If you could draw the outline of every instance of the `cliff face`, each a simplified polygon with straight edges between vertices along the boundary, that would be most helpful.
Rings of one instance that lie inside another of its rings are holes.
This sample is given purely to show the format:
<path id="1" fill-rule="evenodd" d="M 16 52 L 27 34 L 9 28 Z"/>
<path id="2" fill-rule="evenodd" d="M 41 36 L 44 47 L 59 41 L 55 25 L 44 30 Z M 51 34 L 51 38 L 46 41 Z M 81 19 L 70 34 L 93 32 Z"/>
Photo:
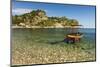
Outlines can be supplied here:
<path id="1" fill-rule="evenodd" d="M 29 13 L 26 13 L 22 15 L 18 15 L 12 16 L 12 22 L 13 26 L 27 27 L 39 26 L 40 27 L 47 27 L 51 26 L 58 27 L 58 26 L 63 27 L 67 26 L 74 25 L 78 24 L 78 21 L 74 19 L 69 19 L 64 16 L 65 17 L 49 17 L 47 16 L 45 11 L 41 10 L 37 9 L 39 10 L 34 10 Z"/>

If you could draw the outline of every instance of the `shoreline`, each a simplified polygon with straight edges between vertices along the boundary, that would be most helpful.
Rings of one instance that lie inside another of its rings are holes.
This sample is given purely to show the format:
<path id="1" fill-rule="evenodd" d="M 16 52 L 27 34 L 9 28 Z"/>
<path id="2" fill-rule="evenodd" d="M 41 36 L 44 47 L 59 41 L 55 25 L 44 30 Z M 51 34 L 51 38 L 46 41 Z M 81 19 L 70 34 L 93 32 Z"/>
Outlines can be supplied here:
<path id="1" fill-rule="evenodd" d="M 36 26 L 27 27 L 19 26 L 11 26 L 11 28 L 70 28 L 70 26 L 64 26 L 66 27 L 61 26 L 63 27 L 58 26 L 54 27 L 56 26 L 50 26 L 46 27 Z"/>
<path id="2" fill-rule="evenodd" d="M 18 28 L 34 28 L 32 29 L 37 28 L 70 28 L 70 26 L 61 27 L 57 26 L 56 27 L 54 26 L 43 27 L 37 26 L 28 27 L 16 26 L 12 26 L 10 27 L 15 29 Z M 90 29 L 97 29 L 95 28 L 87 28 Z M 80 29 L 82 29 L 81 27 Z M 84 29 L 86 29 L 85 27 Z"/>

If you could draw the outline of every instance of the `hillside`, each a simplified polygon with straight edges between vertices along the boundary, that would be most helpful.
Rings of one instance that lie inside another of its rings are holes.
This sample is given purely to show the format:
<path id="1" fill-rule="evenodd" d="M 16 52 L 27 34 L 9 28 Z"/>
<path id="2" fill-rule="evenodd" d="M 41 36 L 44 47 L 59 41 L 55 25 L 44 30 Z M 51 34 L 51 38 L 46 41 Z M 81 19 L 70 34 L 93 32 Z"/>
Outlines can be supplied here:
<path id="1" fill-rule="evenodd" d="M 54 16 L 51 17 L 47 16 L 46 12 L 43 10 L 37 9 L 39 10 L 34 10 L 29 13 L 24 13 L 26 14 L 12 16 L 12 27 L 13 25 L 16 29 L 17 27 L 20 28 L 18 27 L 27 28 L 32 28 L 36 27 L 34 28 L 38 27 L 42 28 L 40 27 L 48 27 L 46 28 L 53 27 L 61 27 L 59 28 L 64 27 L 65 27 L 73 25 L 76 25 L 80 23 L 75 19 L 70 19 L 64 16 L 60 17 L 52 17 Z"/>

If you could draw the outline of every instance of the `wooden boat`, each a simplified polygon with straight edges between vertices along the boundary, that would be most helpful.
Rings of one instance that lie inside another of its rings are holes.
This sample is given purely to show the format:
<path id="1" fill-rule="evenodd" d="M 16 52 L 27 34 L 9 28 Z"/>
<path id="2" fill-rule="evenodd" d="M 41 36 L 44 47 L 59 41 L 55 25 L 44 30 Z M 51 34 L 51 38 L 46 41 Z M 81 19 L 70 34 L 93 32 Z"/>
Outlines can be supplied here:
<path id="1" fill-rule="evenodd" d="M 70 33 L 72 34 L 67 34 L 66 38 L 65 38 L 68 43 L 70 42 L 73 43 L 79 42 L 83 36 L 83 34 L 81 33 Z"/>
<path id="2" fill-rule="evenodd" d="M 67 37 L 72 38 L 82 38 L 83 36 L 83 34 L 82 33 L 78 34 L 80 33 L 76 34 L 78 33 L 74 34 L 68 34 Z"/>
<path id="3" fill-rule="evenodd" d="M 71 32 L 70 33 L 66 35 L 65 41 L 69 43 L 69 42 L 74 43 L 79 42 L 83 36 L 83 33 L 81 33 L 77 30 L 80 29 L 78 27 L 83 25 L 73 25 L 69 28 L 71 28 Z"/>
<path id="4" fill-rule="evenodd" d="M 84 36 L 82 35 L 68 35 L 69 38 L 82 38 Z"/>

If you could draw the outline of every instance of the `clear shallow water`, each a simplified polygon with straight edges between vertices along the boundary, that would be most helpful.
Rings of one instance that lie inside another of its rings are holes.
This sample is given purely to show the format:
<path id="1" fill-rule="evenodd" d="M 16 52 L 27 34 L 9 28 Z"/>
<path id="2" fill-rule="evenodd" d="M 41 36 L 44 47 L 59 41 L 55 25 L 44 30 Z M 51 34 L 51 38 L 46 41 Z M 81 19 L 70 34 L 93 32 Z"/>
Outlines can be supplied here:
<path id="1" fill-rule="evenodd" d="M 38 41 L 42 43 L 56 41 L 60 41 L 64 39 L 66 35 L 70 30 L 68 29 L 63 28 L 63 29 L 61 28 L 57 29 L 59 28 L 55 29 L 50 29 L 52 28 L 48 29 L 50 28 L 46 29 L 40 28 L 42 29 L 13 29 L 13 37 L 18 39 L 31 40 L 34 42 L 37 41 L 38 43 Z M 80 33 L 81 31 L 84 35 L 85 36 L 81 39 L 83 39 L 81 43 L 83 43 L 85 41 L 90 42 L 92 44 L 96 43 L 95 42 L 95 29 L 90 29 L 86 28 L 84 29 L 80 29 Z"/>
<path id="2" fill-rule="evenodd" d="M 60 29 L 56 28 L 58 29 L 44 29 L 40 28 L 42 29 L 12 29 L 12 60 L 13 64 L 35 64 L 52 63 L 69 62 L 86 61 L 94 61 L 96 59 L 95 56 L 95 29 L 80 29 L 80 30 L 84 35 L 84 36 L 81 41 L 80 43 L 76 44 L 69 44 L 62 42 L 54 44 L 56 45 L 51 45 L 52 42 L 58 42 L 63 40 L 68 32 L 71 30 L 67 29 L 64 28 L 63 30 L 62 28 Z M 63 60 L 61 59 L 62 57 L 63 59 Z M 28 59 L 29 58 L 31 59 Z M 28 61 L 30 62 L 27 62 Z"/>
<path id="3" fill-rule="evenodd" d="M 24 42 L 25 44 L 25 45 L 29 45 L 31 44 L 30 43 L 35 44 L 41 44 L 50 45 L 52 43 L 59 42 L 55 44 L 58 45 L 62 45 L 60 44 L 68 45 L 69 45 L 69 44 L 62 42 L 59 41 L 63 41 L 66 36 L 67 33 L 69 33 L 70 29 L 68 29 L 62 28 L 64 29 L 61 28 L 57 29 L 59 28 L 55 29 L 51 29 L 51 28 L 46 29 L 40 28 L 42 29 L 13 29 L 13 37 L 12 35 L 13 42 L 15 42 L 20 44 Z M 96 35 L 95 34 L 95 29 L 90 29 L 84 28 L 86 29 L 80 29 L 80 30 L 84 35 L 80 42 L 78 44 L 82 45 L 80 47 L 87 49 L 85 50 L 91 50 L 89 49 L 94 50 L 96 45 L 95 42 Z M 26 44 L 27 43 L 29 43 L 30 44 Z"/>

